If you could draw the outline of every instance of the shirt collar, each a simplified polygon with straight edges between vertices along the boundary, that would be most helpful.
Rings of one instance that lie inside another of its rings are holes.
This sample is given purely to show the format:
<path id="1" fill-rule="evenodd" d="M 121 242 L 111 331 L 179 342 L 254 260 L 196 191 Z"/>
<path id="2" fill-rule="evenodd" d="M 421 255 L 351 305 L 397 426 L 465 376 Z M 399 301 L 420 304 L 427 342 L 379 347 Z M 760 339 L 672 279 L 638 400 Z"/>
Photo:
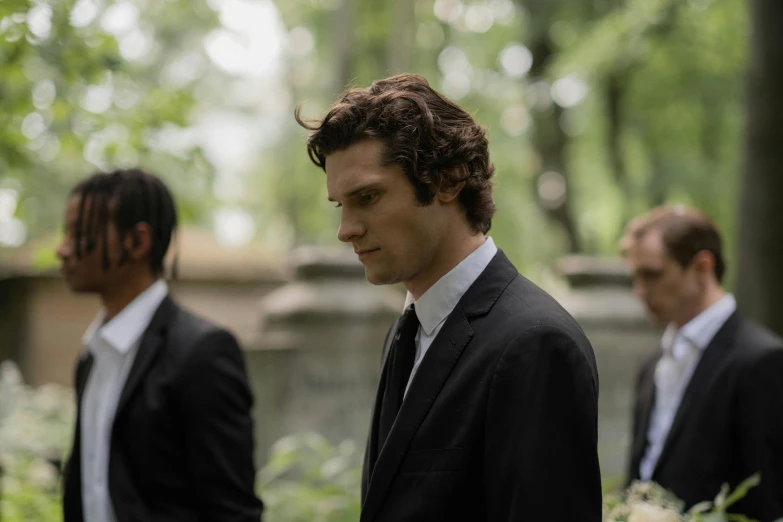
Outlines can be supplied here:
<path id="1" fill-rule="evenodd" d="M 475 250 L 450 271 L 442 277 L 417 300 L 408 292 L 405 303 L 405 309 L 414 302 L 416 313 L 422 329 L 427 335 L 431 335 L 437 326 L 442 323 L 455 307 L 461 298 L 484 270 L 498 251 L 491 237 L 487 237 L 484 243 Z"/>
<path id="2" fill-rule="evenodd" d="M 675 343 L 677 338 L 681 338 L 701 351 L 705 350 L 722 326 L 736 310 L 736 301 L 733 295 L 728 293 L 719 300 L 691 320 L 678 330 L 673 323 L 669 325 L 663 335 L 662 344 L 671 350 L 675 350 Z"/>
<path id="3" fill-rule="evenodd" d="M 682 336 L 689 340 L 703 350 L 707 347 L 722 326 L 734 312 L 736 309 L 736 300 L 732 294 L 726 294 L 719 300 L 687 323 L 681 330 Z"/>
<path id="4" fill-rule="evenodd" d="M 99 338 L 118 352 L 125 355 L 140 338 L 149 325 L 155 312 L 168 294 L 168 287 L 165 281 L 158 280 L 133 300 L 116 316 L 104 325 L 105 309 L 101 310 L 83 336 L 83 342 L 87 350 L 95 353 L 94 341 Z"/>

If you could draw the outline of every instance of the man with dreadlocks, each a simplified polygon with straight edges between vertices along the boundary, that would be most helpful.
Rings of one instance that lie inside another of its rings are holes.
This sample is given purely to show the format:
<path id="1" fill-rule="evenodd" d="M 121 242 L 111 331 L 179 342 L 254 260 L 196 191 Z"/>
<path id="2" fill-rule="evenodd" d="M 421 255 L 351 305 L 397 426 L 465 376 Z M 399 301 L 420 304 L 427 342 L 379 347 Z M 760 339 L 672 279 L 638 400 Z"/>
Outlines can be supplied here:
<path id="1" fill-rule="evenodd" d="M 57 251 L 64 277 L 72 292 L 98 294 L 104 306 L 83 338 L 84 348 L 76 368 L 77 420 L 71 456 L 65 472 L 63 498 L 64 522 L 201 521 L 259 522 L 264 505 L 254 492 L 253 429 L 250 412 L 253 401 L 240 348 L 231 334 L 185 311 L 172 300 L 163 277 L 165 257 L 177 224 L 174 201 L 168 189 L 156 176 L 135 169 L 95 174 L 73 188 L 65 216 L 65 236 Z"/>

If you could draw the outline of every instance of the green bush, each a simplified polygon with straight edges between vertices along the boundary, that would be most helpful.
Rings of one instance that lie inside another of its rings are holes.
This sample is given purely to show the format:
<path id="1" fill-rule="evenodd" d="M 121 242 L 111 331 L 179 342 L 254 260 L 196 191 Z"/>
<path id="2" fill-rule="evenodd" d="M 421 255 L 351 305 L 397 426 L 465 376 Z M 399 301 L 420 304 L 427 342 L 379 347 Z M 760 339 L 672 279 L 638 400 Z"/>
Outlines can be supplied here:
<path id="1" fill-rule="evenodd" d="M 37 455 L 4 453 L 2 457 L 4 472 L 2 479 L 2 488 L 0 502 L 0 512 L 3 522 L 58 522 L 62 521 L 61 504 L 58 483 L 57 469 L 53 465 Z"/>
<path id="2" fill-rule="evenodd" d="M 60 501 L 58 467 L 70 445 L 72 435 L 74 415 L 74 402 L 72 392 L 60 386 L 48 385 L 33 389 L 23 384 L 16 369 L 7 362 L 0 365 L 0 465 L 2 469 L 0 476 L 0 514 L 3 522 L 58 522 L 62 520 Z"/>
<path id="3" fill-rule="evenodd" d="M 353 441 L 346 441 L 336 446 L 330 444 L 321 436 L 312 432 L 283 438 L 273 445 L 268 463 L 259 473 L 259 491 L 266 505 L 265 522 L 356 522 L 360 513 L 361 455 Z"/>

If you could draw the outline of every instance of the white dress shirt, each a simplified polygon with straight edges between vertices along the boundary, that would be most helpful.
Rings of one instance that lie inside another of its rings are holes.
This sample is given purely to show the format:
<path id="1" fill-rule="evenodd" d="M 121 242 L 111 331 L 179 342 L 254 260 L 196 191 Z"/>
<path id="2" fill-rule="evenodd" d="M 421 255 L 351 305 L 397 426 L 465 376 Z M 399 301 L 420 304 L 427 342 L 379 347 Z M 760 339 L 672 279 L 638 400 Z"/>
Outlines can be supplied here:
<path id="1" fill-rule="evenodd" d="M 115 317 L 105 324 L 105 310 L 101 310 L 83 337 L 84 349 L 92 354 L 93 362 L 81 403 L 81 432 L 82 501 L 85 522 L 117 522 L 109 493 L 108 480 L 111 435 L 114 418 L 120 395 L 134 360 L 142 336 L 157 309 L 168 293 L 167 283 L 159 280 L 138 296 Z"/>
<path id="2" fill-rule="evenodd" d="M 736 309 L 736 301 L 732 294 L 727 294 L 678 330 L 675 325 L 670 324 L 663 335 L 662 342 L 663 354 L 656 365 L 655 374 L 655 403 L 652 411 L 647 435 L 648 443 L 646 451 L 640 463 L 640 478 L 645 481 L 650 481 L 686 388 L 703 352 L 723 325 Z"/>
<path id="3" fill-rule="evenodd" d="M 416 339 L 416 355 L 413 368 L 406 389 L 406 394 L 421 362 L 448 317 L 464 294 L 486 268 L 498 250 L 491 237 L 487 237 L 484 243 L 440 279 L 415 301 L 409 292 L 406 298 L 404 309 L 411 304 L 415 304 L 415 311 L 420 324 Z"/>

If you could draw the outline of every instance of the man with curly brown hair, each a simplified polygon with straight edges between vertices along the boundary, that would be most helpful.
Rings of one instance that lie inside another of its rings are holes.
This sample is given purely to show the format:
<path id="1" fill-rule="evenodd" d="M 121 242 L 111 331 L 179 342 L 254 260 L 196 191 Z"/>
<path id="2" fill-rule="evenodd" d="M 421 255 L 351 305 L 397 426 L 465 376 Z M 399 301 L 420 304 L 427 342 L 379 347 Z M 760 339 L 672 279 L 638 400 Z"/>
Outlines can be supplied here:
<path id="1" fill-rule="evenodd" d="M 373 284 L 403 283 L 408 292 L 404 313 L 390 330 L 383 351 L 383 367 L 372 419 L 364 466 L 361 521 L 471 521 L 599 521 L 601 517 L 600 474 L 597 453 L 597 373 L 592 347 L 577 323 L 554 299 L 521 275 L 487 235 L 495 209 L 490 178 L 493 174 L 485 131 L 467 112 L 432 89 L 421 75 L 399 75 L 346 91 L 321 121 L 305 122 L 297 109 L 297 122 L 311 131 L 306 145 L 311 159 L 325 171 L 328 197 L 340 210 L 339 240 L 352 245 Z"/>

